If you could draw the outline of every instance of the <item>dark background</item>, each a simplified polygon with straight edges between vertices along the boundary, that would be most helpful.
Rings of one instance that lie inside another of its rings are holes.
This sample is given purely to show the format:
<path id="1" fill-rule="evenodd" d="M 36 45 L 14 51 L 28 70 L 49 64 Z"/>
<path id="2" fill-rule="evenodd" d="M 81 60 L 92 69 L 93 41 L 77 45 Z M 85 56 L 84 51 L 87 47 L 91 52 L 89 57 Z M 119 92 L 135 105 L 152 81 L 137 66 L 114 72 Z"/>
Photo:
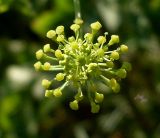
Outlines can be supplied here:
<path id="1" fill-rule="evenodd" d="M 132 64 L 132 70 L 128 75 L 126 79 L 122 80 L 120 93 L 115 94 L 108 90 L 103 89 L 105 96 L 104 102 L 102 103 L 100 112 L 97 114 L 90 113 L 90 107 L 88 102 L 84 101 L 80 104 L 80 110 L 76 111 L 72 111 L 68 106 L 68 102 L 72 100 L 73 89 L 66 90 L 61 98 L 45 98 L 43 89 L 41 85 L 41 80 L 47 75 L 44 73 L 35 72 L 33 65 L 36 62 L 35 53 L 38 49 L 42 48 L 44 44 L 48 42 L 45 36 L 48 29 L 54 29 L 58 25 L 64 25 L 66 29 L 66 33 L 70 34 L 69 27 L 74 19 L 74 6 L 72 0 L 0 0 L 0 138 L 160 138 L 160 0 L 81 0 L 81 6 L 84 23 L 84 31 L 87 32 L 90 23 L 98 20 L 103 24 L 102 32 L 108 31 L 111 34 L 118 34 L 122 43 L 128 44 L 129 51 L 122 59 L 128 61 Z M 57 45 L 54 46 L 56 50 Z"/>

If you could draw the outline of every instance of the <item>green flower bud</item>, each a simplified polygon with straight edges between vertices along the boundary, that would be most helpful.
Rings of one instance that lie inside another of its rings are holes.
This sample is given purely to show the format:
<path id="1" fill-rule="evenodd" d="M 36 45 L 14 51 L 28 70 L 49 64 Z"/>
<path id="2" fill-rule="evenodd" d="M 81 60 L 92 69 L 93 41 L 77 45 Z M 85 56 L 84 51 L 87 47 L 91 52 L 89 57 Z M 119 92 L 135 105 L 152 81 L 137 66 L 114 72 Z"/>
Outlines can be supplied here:
<path id="1" fill-rule="evenodd" d="M 68 41 L 71 42 L 75 41 L 75 37 L 73 36 L 72 36 L 68 38 Z"/>
<path id="2" fill-rule="evenodd" d="M 39 61 L 35 63 L 34 66 L 35 70 L 38 71 L 41 69 L 42 65 L 43 64 Z"/>
<path id="3" fill-rule="evenodd" d="M 132 67 L 131 64 L 127 62 L 123 62 L 123 64 L 121 68 L 126 70 L 129 71 L 133 68 Z"/>
<path id="4" fill-rule="evenodd" d="M 111 88 L 115 87 L 117 83 L 116 79 L 113 78 L 110 80 L 110 84 Z"/>
<path id="5" fill-rule="evenodd" d="M 53 30 L 51 30 L 47 32 L 46 36 L 51 39 L 55 37 L 56 36 L 56 32 Z"/>
<path id="6" fill-rule="evenodd" d="M 71 109 L 74 110 L 78 110 L 79 106 L 78 105 L 78 101 L 76 100 L 72 101 L 74 102 L 70 102 L 70 104 L 69 104 Z"/>
<path id="7" fill-rule="evenodd" d="M 103 44 L 107 41 L 106 40 L 105 36 L 99 36 L 97 40 L 99 42 L 97 43 Z"/>
<path id="8" fill-rule="evenodd" d="M 119 92 L 120 88 L 120 86 L 117 82 L 116 79 L 112 78 L 110 81 L 110 85 L 112 89 L 115 93 Z"/>
<path id="9" fill-rule="evenodd" d="M 118 93 L 120 90 L 120 86 L 117 82 L 116 85 L 113 87 L 112 88 L 113 92 Z"/>
<path id="10" fill-rule="evenodd" d="M 101 48 L 97 50 L 97 55 L 101 57 L 105 56 L 104 55 L 104 50 Z"/>
<path id="11" fill-rule="evenodd" d="M 99 29 L 103 26 L 98 22 L 99 21 L 95 22 L 90 25 L 91 29 L 96 31 L 101 30 Z"/>
<path id="12" fill-rule="evenodd" d="M 86 33 L 84 36 L 85 40 L 92 41 L 93 35 L 89 33 Z"/>
<path id="13" fill-rule="evenodd" d="M 63 80 L 65 75 L 62 73 L 58 73 L 56 76 L 56 80 L 58 81 L 62 81 Z"/>
<path id="14" fill-rule="evenodd" d="M 98 49 L 100 45 L 99 43 L 95 43 L 94 46 L 94 48 Z"/>
<path id="15" fill-rule="evenodd" d="M 43 49 L 45 53 L 50 52 L 51 48 L 50 49 L 50 44 L 45 44 L 47 45 L 44 45 Z"/>
<path id="16" fill-rule="evenodd" d="M 64 35 L 58 35 L 56 40 L 58 41 L 56 42 L 63 42 L 64 40 Z"/>
<path id="17" fill-rule="evenodd" d="M 59 26 L 56 28 L 56 32 L 59 36 L 60 35 L 64 33 L 64 26 Z"/>
<path id="18" fill-rule="evenodd" d="M 117 76 L 121 78 L 125 78 L 127 74 L 126 70 L 124 69 L 119 69 L 116 73 Z"/>
<path id="19" fill-rule="evenodd" d="M 53 95 L 52 90 L 46 90 L 45 93 L 45 97 L 51 97 Z"/>
<path id="20" fill-rule="evenodd" d="M 74 41 L 75 42 L 73 42 L 70 44 L 73 50 L 74 49 L 78 49 L 78 43 Z"/>
<path id="21" fill-rule="evenodd" d="M 57 49 L 55 52 L 55 56 L 60 59 L 64 56 L 63 55 L 61 51 L 62 50 Z"/>
<path id="22" fill-rule="evenodd" d="M 72 24 L 70 27 L 70 29 L 74 31 L 75 32 L 76 32 L 80 29 L 80 25 L 76 24 Z"/>
<path id="23" fill-rule="evenodd" d="M 76 18 L 74 21 L 74 23 L 79 25 L 83 24 L 83 20 L 79 18 Z"/>
<path id="24" fill-rule="evenodd" d="M 94 113 L 98 113 L 100 109 L 100 106 L 94 103 L 91 103 L 91 112 Z"/>
<path id="25" fill-rule="evenodd" d="M 106 61 L 107 67 L 112 68 L 114 67 L 114 63 L 112 61 L 108 61 L 107 62 Z"/>
<path id="26" fill-rule="evenodd" d="M 120 51 L 123 53 L 128 52 L 128 47 L 125 45 L 121 45 L 120 47 Z"/>
<path id="27" fill-rule="evenodd" d="M 120 59 L 119 58 L 119 53 L 115 51 L 113 51 L 110 56 L 112 58 L 116 60 Z"/>
<path id="28" fill-rule="evenodd" d="M 56 97 L 60 97 L 62 94 L 61 90 L 62 89 L 58 88 L 53 91 L 53 95 Z"/>
<path id="29" fill-rule="evenodd" d="M 51 82 L 46 79 L 43 79 L 42 82 L 42 86 L 47 89 L 48 89 L 51 84 Z"/>
<path id="30" fill-rule="evenodd" d="M 110 40 L 108 44 L 109 46 L 114 44 L 119 43 L 119 36 L 117 35 L 112 35 Z"/>
<path id="31" fill-rule="evenodd" d="M 38 50 L 36 53 L 36 57 L 38 60 L 42 58 L 43 57 L 43 53 L 44 54 L 42 49 Z"/>
<path id="32" fill-rule="evenodd" d="M 49 62 L 45 62 L 43 66 L 43 69 L 47 71 L 48 70 L 49 70 L 51 66 Z"/>
<path id="33" fill-rule="evenodd" d="M 104 97 L 104 95 L 99 93 L 95 92 L 95 102 L 97 103 L 101 103 L 103 101 Z"/>

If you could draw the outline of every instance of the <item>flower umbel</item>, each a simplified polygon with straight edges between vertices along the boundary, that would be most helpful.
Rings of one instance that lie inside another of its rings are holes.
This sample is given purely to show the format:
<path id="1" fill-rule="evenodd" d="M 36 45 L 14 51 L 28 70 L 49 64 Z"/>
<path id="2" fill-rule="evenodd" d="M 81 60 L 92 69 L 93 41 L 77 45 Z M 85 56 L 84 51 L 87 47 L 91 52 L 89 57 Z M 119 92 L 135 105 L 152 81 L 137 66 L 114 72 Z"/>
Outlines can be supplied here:
<path id="1" fill-rule="evenodd" d="M 121 67 L 117 68 L 115 62 L 120 59 L 120 55 L 128 51 L 128 47 L 123 44 L 118 47 L 119 39 L 119 35 L 111 35 L 111 39 L 109 41 L 107 38 L 108 33 L 107 32 L 102 36 L 98 36 L 96 35 L 102 26 L 98 21 L 90 25 L 91 29 L 91 33 L 86 33 L 82 39 L 80 36 L 80 32 L 81 24 L 75 23 L 70 26 L 70 28 L 74 33 L 74 35 L 67 38 L 65 36 L 65 30 L 64 26 L 59 26 L 54 30 L 48 31 L 46 36 L 54 41 L 58 43 L 58 49 L 55 50 L 51 48 L 51 45 L 49 44 L 44 45 L 43 49 L 38 50 L 36 53 L 36 57 L 39 61 L 34 64 L 35 69 L 38 71 L 51 71 L 58 72 L 54 79 L 59 82 L 64 82 L 61 86 L 55 89 L 52 88 L 53 84 L 53 80 L 49 80 L 45 79 L 42 82 L 43 87 L 46 89 L 45 97 L 49 97 L 53 95 L 56 97 L 60 97 L 63 93 L 63 89 L 67 86 L 72 85 L 77 88 L 77 93 L 74 98 L 70 105 L 71 109 L 76 110 L 79 108 L 78 103 L 82 100 L 84 96 L 88 96 L 88 98 L 91 104 L 91 113 L 98 113 L 100 108 L 99 104 L 104 100 L 104 95 L 96 90 L 96 85 L 95 80 L 98 80 L 104 83 L 116 93 L 119 92 L 120 88 L 119 81 L 123 78 L 125 78 L 127 73 L 131 68 L 130 64 L 126 62 L 123 63 Z M 87 94 L 82 92 L 82 87 L 86 85 L 93 88 L 94 86 L 93 92 L 89 91 L 88 90 Z M 114 46 L 112 45 L 118 46 L 113 50 Z M 57 64 L 52 65 L 52 61 Z"/>

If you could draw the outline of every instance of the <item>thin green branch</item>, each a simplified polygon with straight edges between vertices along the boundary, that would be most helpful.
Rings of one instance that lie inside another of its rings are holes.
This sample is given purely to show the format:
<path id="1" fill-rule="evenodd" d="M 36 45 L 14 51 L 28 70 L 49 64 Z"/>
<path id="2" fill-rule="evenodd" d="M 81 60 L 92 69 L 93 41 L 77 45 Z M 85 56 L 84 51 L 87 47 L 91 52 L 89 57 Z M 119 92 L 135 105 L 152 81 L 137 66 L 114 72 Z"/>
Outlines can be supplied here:
<path id="1" fill-rule="evenodd" d="M 81 14 L 80 5 L 80 1 L 78 0 L 72 0 L 74 1 L 75 15 L 75 19 L 81 19 Z"/>

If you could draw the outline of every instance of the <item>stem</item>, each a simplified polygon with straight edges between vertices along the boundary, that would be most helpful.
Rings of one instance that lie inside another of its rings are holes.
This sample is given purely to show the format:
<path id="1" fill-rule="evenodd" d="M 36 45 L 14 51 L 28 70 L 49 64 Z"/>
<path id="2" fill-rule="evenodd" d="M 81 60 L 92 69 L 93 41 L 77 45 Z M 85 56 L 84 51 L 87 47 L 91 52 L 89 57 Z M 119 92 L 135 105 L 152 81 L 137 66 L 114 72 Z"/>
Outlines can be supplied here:
<path id="1" fill-rule="evenodd" d="M 75 19 L 81 19 L 81 15 L 80 6 L 80 1 L 78 0 L 72 0 L 74 1 L 75 13 Z"/>
<path id="2" fill-rule="evenodd" d="M 73 0 L 74 4 L 75 12 L 75 24 L 76 22 L 80 25 L 83 23 L 81 16 L 80 4 L 80 0 Z M 79 36 L 77 37 L 82 38 L 82 29 L 80 28 L 78 32 Z M 78 23 L 78 22 L 79 22 L 80 23 Z"/>

